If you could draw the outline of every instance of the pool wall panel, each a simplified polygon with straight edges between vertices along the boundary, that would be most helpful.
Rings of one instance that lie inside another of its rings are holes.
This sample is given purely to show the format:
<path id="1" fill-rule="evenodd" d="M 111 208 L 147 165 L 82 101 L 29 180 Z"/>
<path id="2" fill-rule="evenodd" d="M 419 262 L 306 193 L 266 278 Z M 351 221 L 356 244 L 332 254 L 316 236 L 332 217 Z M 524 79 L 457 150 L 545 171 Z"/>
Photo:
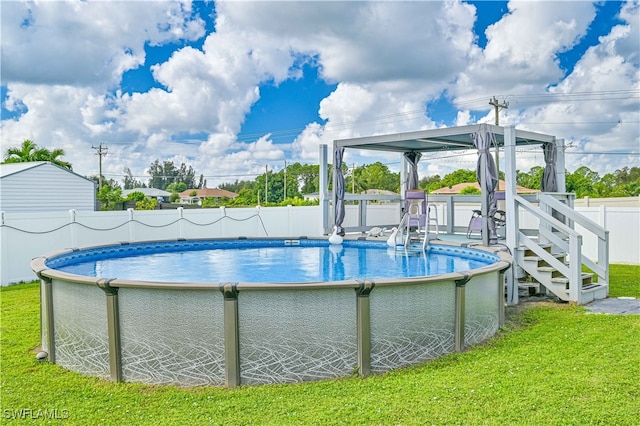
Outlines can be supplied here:
<path id="1" fill-rule="evenodd" d="M 240 291 L 238 297 L 239 312 L 240 366 L 241 384 L 287 383 L 341 377 L 352 373 L 357 365 L 356 307 L 356 294 L 353 288 L 339 289 L 262 291 Z"/>
<path id="2" fill-rule="evenodd" d="M 499 298 L 498 294 L 499 290 L 499 274 L 497 271 L 474 276 L 466 285 L 465 308 L 465 346 L 473 345 L 481 342 L 489 338 L 495 334 L 499 327 Z"/>
<path id="3" fill-rule="evenodd" d="M 127 381 L 160 384 L 170 384 L 191 386 L 204 385 L 224 385 L 224 351 L 222 294 L 215 288 L 205 291 L 190 291 L 125 288 L 119 290 L 120 322 L 122 353 L 122 368 L 123 378 Z"/>
<path id="4" fill-rule="evenodd" d="M 52 284 L 53 292 L 54 325 L 55 341 L 55 355 L 56 363 L 64 367 L 81 374 L 97 376 L 106 380 L 110 377 L 109 350 L 107 327 L 106 301 L 104 292 L 96 286 L 74 284 L 54 279 Z"/>
<path id="5" fill-rule="evenodd" d="M 383 372 L 433 359 L 454 351 L 455 295 L 455 283 L 451 281 L 442 281 L 423 284 L 405 285 L 400 282 L 392 286 L 375 287 L 370 295 L 371 339 L 371 372 Z"/>

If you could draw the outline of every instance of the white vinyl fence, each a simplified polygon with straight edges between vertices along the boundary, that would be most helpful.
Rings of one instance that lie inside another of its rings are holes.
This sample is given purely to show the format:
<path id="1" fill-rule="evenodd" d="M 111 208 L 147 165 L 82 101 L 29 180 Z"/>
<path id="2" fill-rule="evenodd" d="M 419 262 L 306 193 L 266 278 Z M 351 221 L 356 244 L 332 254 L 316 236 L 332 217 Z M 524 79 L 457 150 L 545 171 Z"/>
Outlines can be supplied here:
<path id="1" fill-rule="evenodd" d="M 61 249 L 113 243 L 153 240 L 167 240 L 183 238 L 248 237 L 292 237 L 321 235 L 321 212 L 318 206 L 288 207 L 216 209 L 191 209 L 136 211 L 81 211 L 38 213 L 1 213 L 0 240 L 0 271 L 1 285 L 37 279 L 30 268 L 31 259 Z"/>
<path id="2" fill-rule="evenodd" d="M 204 209 L 136 211 L 100 211 L 33 213 L 1 213 L 0 240 L 0 273 L 1 285 L 35 280 L 35 275 L 30 268 L 31 259 L 60 249 L 112 243 L 151 240 L 168 240 L 181 238 L 250 237 L 289 237 L 318 236 L 323 234 L 321 206 Z M 575 209 L 610 231 L 610 263 L 640 264 L 640 207 L 586 207 Z M 377 226 L 400 222 L 400 211 L 398 203 L 372 204 L 367 205 L 366 226 Z M 454 221 L 456 226 L 467 226 L 473 205 L 467 209 L 456 208 Z M 345 224 L 356 224 L 358 220 L 358 206 L 347 206 Z M 585 240 L 583 250 L 588 255 L 595 252 L 597 246 L 595 241 Z M 520 221 L 522 228 L 536 228 L 537 224 L 531 218 L 521 217 Z M 446 215 L 443 206 L 438 206 L 438 215 L 443 231 Z"/>

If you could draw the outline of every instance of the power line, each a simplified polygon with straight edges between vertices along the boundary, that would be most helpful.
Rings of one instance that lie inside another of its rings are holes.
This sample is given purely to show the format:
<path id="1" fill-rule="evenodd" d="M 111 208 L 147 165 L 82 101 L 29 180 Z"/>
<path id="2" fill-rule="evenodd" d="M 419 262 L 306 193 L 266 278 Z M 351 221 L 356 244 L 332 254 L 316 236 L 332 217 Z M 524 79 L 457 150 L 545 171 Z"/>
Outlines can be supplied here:
<path id="1" fill-rule="evenodd" d="M 502 104 L 499 104 L 496 95 L 489 103 L 495 108 L 498 103 L 498 107 L 507 108 L 509 103 L 505 99 L 511 99 L 521 103 L 522 101 L 541 102 L 545 101 L 557 103 L 564 102 L 581 102 L 617 100 L 626 99 L 640 99 L 640 90 L 619 90 L 615 91 L 596 91 L 565 93 L 545 93 L 517 95 L 513 94 L 500 96 L 504 99 Z M 353 120 L 339 122 L 317 123 L 322 126 L 323 134 L 328 135 L 347 128 L 359 127 L 374 122 L 378 124 L 388 124 L 423 118 L 427 112 L 426 108 L 374 116 Z M 283 129 L 254 133 L 237 134 L 236 138 L 238 142 L 249 142 L 269 134 L 272 140 L 282 139 L 297 136 L 305 127 L 296 127 L 294 128 Z M 626 121 L 555 122 L 551 123 L 529 122 L 523 122 L 519 124 L 551 124 L 555 125 L 562 124 L 614 124 L 639 123 L 635 121 Z M 476 104 L 485 105 L 486 96 L 458 101 L 451 101 L 452 105 L 459 107 L 470 106 Z M 170 142 L 182 144 L 200 144 L 207 141 L 198 139 L 186 139 L 184 140 L 174 140 Z M 124 144 L 136 143 L 140 141 L 119 141 L 113 143 Z"/>
<path id="2" fill-rule="evenodd" d="M 566 151 L 565 154 L 578 155 L 617 155 L 640 156 L 640 152 L 613 152 L 591 151 Z M 438 160 L 443 159 L 464 157 L 465 156 L 477 155 L 477 151 L 473 150 L 465 150 L 465 151 L 453 154 L 433 157 L 424 156 L 422 162 Z M 262 173 L 248 173 L 244 174 L 230 174 L 208 175 L 202 175 L 206 178 L 217 178 L 240 177 L 254 177 L 262 175 Z M 534 154 L 538 155 L 542 153 L 542 150 L 533 148 L 535 149 L 517 149 L 515 153 L 526 154 Z M 130 176 L 127 174 L 107 174 L 104 176 L 121 177 Z M 131 177 L 138 178 L 152 178 L 152 176 L 146 175 L 131 175 Z M 394 161 L 382 163 L 386 166 L 400 163 Z M 158 175 L 156 177 L 165 178 L 176 177 L 174 176 L 170 176 Z"/>
<path id="3" fill-rule="evenodd" d="M 636 156 L 640 156 L 640 153 L 636 152 L 584 152 L 566 151 L 565 154 L 569 154 L 590 155 L 621 155 Z"/>
<path id="4" fill-rule="evenodd" d="M 582 121 L 560 122 L 528 122 L 530 121 L 523 122 L 519 122 L 519 124 L 527 124 L 548 125 L 561 125 L 584 124 L 636 124 L 640 123 L 640 121 L 632 121 L 626 120 L 622 121 L 618 120 L 616 121 Z"/>
<path id="5" fill-rule="evenodd" d="M 602 101 L 635 98 L 640 97 L 640 90 L 635 89 L 632 90 L 591 91 L 566 93 L 548 93 L 516 94 L 512 94 L 500 95 L 504 99 L 511 99 L 530 100 L 534 99 L 545 100 L 551 99 L 556 102 L 565 101 L 585 101 L 598 100 Z M 453 105 L 460 106 L 482 104 L 487 97 L 480 97 L 470 99 L 455 101 Z"/>

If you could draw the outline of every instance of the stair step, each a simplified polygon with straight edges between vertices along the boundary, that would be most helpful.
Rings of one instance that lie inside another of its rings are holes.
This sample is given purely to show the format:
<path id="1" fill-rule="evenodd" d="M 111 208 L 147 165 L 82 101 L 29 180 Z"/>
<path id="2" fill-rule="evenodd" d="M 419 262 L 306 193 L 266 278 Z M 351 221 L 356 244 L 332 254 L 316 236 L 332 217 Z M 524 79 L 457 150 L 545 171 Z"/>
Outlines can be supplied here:
<path id="1" fill-rule="evenodd" d="M 551 278 L 563 277 L 562 273 L 553 267 L 549 266 L 538 266 L 537 269 L 540 272 L 546 273 L 550 273 L 551 274 Z"/>
<path id="2" fill-rule="evenodd" d="M 516 248 L 519 251 L 523 251 L 525 257 L 534 256 L 536 256 L 534 252 L 532 250 L 525 246 L 520 246 Z M 552 244 L 540 244 L 539 246 L 545 250 L 545 251 L 550 252 L 552 248 Z"/>
<path id="3" fill-rule="evenodd" d="M 569 240 L 569 236 L 559 231 L 555 231 L 555 229 L 552 233 L 558 238 L 566 242 Z"/>
<path id="4" fill-rule="evenodd" d="M 582 291 L 582 292 L 595 291 L 601 288 L 605 287 L 605 286 L 593 283 L 583 286 Z"/>
<path id="5" fill-rule="evenodd" d="M 530 255 L 532 256 L 524 256 L 521 260 L 528 262 L 535 262 L 540 266 L 549 266 L 547 262 L 542 258 L 538 256 L 534 255 Z M 552 256 L 563 263 L 566 256 L 566 253 L 551 253 Z"/>
<path id="6" fill-rule="evenodd" d="M 594 284 L 590 284 L 586 286 L 584 286 L 581 290 L 582 294 L 590 293 L 594 293 L 607 288 L 608 287 L 604 285 Z M 566 293 L 569 294 L 569 290 L 567 288 Z"/>
<path id="7" fill-rule="evenodd" d="M 527 255 L 522 258 L 525 260 L 533 261 L 538 260 L 543 260 L 540 256 L 534 255 Z M 550 253 L 553 257 L 558 258 L 564 258 L 566 255 L 567 254 L 562 252 L 559 252 L 555 253 Z"/>
<path id="8" fill-rule="evenodd" d="M 551 278 L 551 282 L 562 284 L 568 284 L 570 280 L 566 277 L 562 276 L 558 277 L 555 277 Z M 591 280 L 594 275 L 593 273 L 582 273 L 582 277 L 583 285 L 586 284 L 591 284 Z"/>

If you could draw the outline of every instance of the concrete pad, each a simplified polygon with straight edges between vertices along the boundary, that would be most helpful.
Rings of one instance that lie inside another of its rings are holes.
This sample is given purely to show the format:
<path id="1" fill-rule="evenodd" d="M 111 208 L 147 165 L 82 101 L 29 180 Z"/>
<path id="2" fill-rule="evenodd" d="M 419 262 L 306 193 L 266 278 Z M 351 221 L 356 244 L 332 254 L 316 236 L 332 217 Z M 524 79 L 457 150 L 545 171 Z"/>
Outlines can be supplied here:
<path id="1" fill-rule="evenodd" d="M 590 311 L 589 313 L 620 314 L 631 314 L 640 315 L 640 299 L 638 299 L 627 297 L 621 297 L 619 298 L 611 298 L 596 300 L 586 305 L 585 308 Z"/>

